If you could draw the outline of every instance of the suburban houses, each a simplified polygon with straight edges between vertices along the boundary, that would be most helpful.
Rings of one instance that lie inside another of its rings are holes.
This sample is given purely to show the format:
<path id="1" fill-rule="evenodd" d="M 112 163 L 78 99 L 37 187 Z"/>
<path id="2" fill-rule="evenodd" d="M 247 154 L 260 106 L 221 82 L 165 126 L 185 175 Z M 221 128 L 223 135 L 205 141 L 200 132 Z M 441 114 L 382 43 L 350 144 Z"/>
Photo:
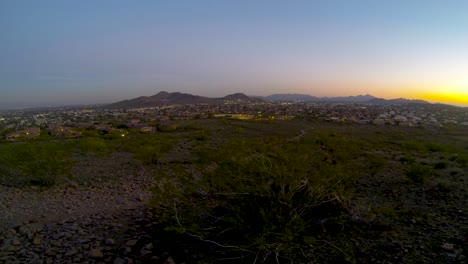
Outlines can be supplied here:
<path id="1" fill-rule="evenodd" d="M 171 120 L 210 118 L 228 118 L 265 120 L 272 119 L 288 119 L 319 120 L 327 122 L 350 122 L 365 125 L 384 125 L 413 127 L 422 126 L 440 127 L 451 124 L 468 125 L 468 108 L 445 105 L 425 104 L 380 105 L 347 103 L 315 103 L 293 102 L 275 102 L 265 101 L 245 102 L 241 101 L 235 102 L 230 101 L 224 104 L 211 105 L 206 104 L 165 105 L 154 107 L 123 109 L 108 109 L 101 107 L 62 107 L 42 109 L 31 109 L 0 112 L 0 129 L 3 140 L 14 141 L 20 139 L 38 138 L 42 133 L 59 138 L 77 138 L 82 136 L 85 131 L 93 130 L 103 134 L 120 132 L 124 129 L 130 129 L 143 133 L 156 133 L 159 125 Z"/>

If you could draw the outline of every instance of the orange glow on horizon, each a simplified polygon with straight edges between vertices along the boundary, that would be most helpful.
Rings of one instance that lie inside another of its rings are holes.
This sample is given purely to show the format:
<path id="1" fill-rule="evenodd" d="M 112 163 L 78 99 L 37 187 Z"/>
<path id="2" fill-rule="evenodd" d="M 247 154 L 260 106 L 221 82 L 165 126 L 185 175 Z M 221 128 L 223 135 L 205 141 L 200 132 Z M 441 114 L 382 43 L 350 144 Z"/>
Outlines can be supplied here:
<path id="1" fill-rule="evenodd" d="M 421 99 L 426 100 L 440 102 L 454 103 L 463 104 L 467 104 L 468 106 L 468 94 L 454 93 L 427 93 L 429 94 L 425 94 L 421 95 Z"/>
<path id="2" fill-rule="evenodd" d="M 418 84 L 408 85 L 385 85 L 375 86 L 380 93 L 380 97 L 381 96 L 387 99 L 400 98 L 400 97 L 410 99 L 419 99 L 434 102 L 465 105 L 468 105 L 468 88 L 464 88 L 468 86 L 457 84 L 453 85 L 429 84 Z"/>

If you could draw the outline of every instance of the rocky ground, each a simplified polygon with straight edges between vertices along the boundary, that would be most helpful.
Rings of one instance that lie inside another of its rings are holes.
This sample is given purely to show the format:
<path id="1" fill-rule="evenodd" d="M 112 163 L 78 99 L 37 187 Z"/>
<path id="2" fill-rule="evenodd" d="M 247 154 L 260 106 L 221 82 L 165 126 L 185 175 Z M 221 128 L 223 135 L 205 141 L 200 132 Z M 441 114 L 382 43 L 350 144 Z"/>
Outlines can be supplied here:
<path id="1" fill-rule="evenodd" d="M 152 198 L 150 190 L 154 183 L 153 176 L 142 168 L 135 170 L 137 164 L 115 163 L 117 157 L 110 157 L 108 161 L 114 160 L 115 174 L 112 180 L 96 178 L 92 183 L 74 183 L 66 185 L 61 185 L 50 188 L 0 186 L 0 263 L 169 263 L 173 262 L 169 256 L 162 254 L 156 256 L 149 230 L 153 224 L 151 212 L 148 207 L 148 203 Z M 90 169 L 95 163 L 106 162 L 106 159 L 85 161 L 78 170 L 83 173 L 90 173 Z"/>

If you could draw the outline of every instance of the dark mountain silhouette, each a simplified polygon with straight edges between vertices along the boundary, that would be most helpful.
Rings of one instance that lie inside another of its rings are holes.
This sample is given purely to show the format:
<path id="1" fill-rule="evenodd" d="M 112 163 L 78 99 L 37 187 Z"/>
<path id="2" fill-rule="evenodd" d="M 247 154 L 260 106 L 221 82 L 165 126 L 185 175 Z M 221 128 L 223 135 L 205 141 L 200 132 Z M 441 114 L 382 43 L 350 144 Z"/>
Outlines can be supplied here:
<path id="1" fill-rule="evenodd" d="M 429 102 L 422 100 L 416 100 L 401 98 L 385 100 L 387 99 L 378 98 L 375 98 L 364 103 L 373 104 L 385 105 L 400 104 L 430 104 Z"/>
<path id="2" fill-rule="evenodd" d="M 259 99 L 249 97 L 244 94 L 240 93 L 233 94 L 220 98 L 214 98 L 206 97 L 184 93 L 176 92 L 171 93 L 163 91 L 151 96 L 144 96 L 132 99 L 126 100 L 121 101 L 107 105 L 106 108 L 119 108 L 123 109 L 128 108 L 136 108 L 151 107 L 165 105 L 176 105 L 199 104 L 221 104 L 228 100 L 231 101 L 258 101 Z"/>
<path id="3" fill-rule="evenodd" d="M 413 103 L 422 104 L 429 104 L 428 102 L 421 100 L 411 100 L 402 98 L 394 99 L 386 100 L 388 99 L 378 98 L 369 94 L 363 95 L 343 97 L 317 97 L 309 95 L 303 94 L 274 94 L 264 97 L 259 97 L 266 100 L 271 101 L 283 101 L 306 102 L 312 102 L 345 103 L 352 103 L 375 104 L 389 105 L 392 104 L 409 104 L 407 103 L 415 104 Z"/>
<path id="4" fill-rule="evenodd" d="M 224 100 L 239 101 L 248 101 L 253 99 L 255 98 L 250 98 L 250 97 L 242 93 L 236 93 L 234 94 L 228 95 L 224 97 L 220 98 L 220 99 Z"/>
<path id="5" fill-rule="evenodd" d="M 208 104 L 222 104 L 229 101 L 246 102 L 257 102 L 261 100 L 276 101 L 309 102 L 314 102 L 318 103 L 322 102 L 327 103 L 350 103 L 371 104 L 380 105 L 403 104 L 429 104 L 428 102 L 421 100 L 412 100 L 401 98 L 388 100 L 369 95 L 363 95 L 343 97 L 319 97 L 303 94 L 275 94 L 264 97 L 250 97 L 242 93 L 237 93 L 218 98 L 214 98 L 206 97 L 184 93 L 176 92 L 171 93 L 163 91 L 151 96 L 144 96 L 132 99 L 122 101 L 107 105 L 106 108 L 118 108 L 122 109 L 129 108 L 135 108 L 150 107 L 166 105 Z"/>
<path id="6" fill-rule="evenodd" d="M 265 100 L 274 101 L 286 101 L 309 102 L 346 102 L 359 103 L 368 101 L 377 98 L 371 95 L 363 95 L 344 97 L 317 97 L 309 95 L 303 94 L 275 94 L 264 97 Z"/>
<path id="7" fill-rule="evenodd" d="M 320 98 L 314 96 L 303 94 L 274 94 L 264 97 L 259 97 L 269 101 L 286 101 L 305 102 L 309 102 L 316 101 Z"/>

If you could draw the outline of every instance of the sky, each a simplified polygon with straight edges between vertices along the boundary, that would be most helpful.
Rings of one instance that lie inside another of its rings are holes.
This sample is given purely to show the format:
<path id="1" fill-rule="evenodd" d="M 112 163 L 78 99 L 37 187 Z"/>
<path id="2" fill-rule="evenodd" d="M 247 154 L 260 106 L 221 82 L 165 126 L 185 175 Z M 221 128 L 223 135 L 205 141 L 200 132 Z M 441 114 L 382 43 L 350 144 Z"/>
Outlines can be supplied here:
<path id="1" fill-rule="evenodd" d="M 368 94 L 387 99 L 400 97 L 468 105 L 468 1 L 432 0 L 417 1 L 405 0 L 380 1 L 336 0 L 258 0 L 254 1 L 184 0 L 163 1 L 151 0 L 128 1 L 116 0 L 83 0 L 77 1 L 55 0 L 0 0 L 0 108 L 68 104 L 108 103 L 140 96 L 150 96 L 160 91 L 181 92 L 214 97 L 240 92 L 250 95 L 267 95 L 277 93 L 300 93 L 318 96 L 345 96 Z"/>

